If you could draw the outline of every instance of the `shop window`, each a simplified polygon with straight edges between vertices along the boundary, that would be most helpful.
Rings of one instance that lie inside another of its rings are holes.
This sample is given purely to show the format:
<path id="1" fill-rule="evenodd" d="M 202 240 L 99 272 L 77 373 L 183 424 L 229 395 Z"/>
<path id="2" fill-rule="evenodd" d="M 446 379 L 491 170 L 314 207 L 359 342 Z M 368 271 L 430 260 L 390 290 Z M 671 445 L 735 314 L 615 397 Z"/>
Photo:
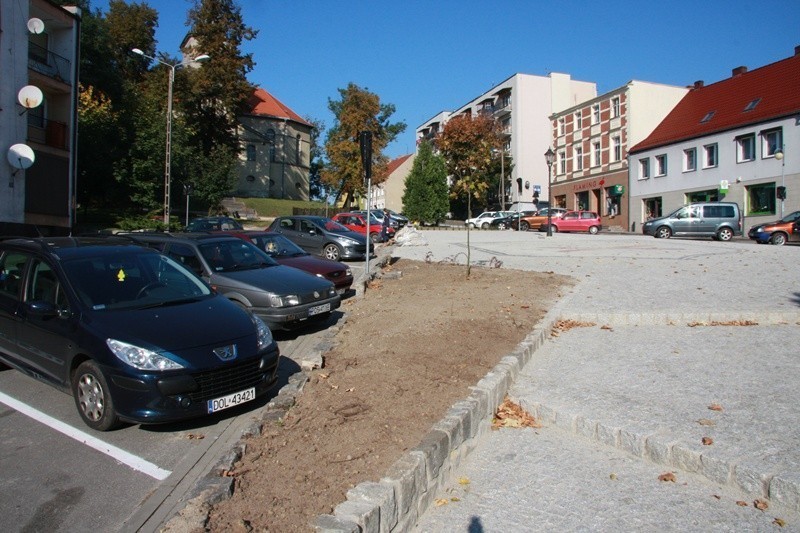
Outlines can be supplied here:
<path id="1" fill-rule="evenodd" d="M 769 183 L 767 184 L 754 185 L 746 187 L 747 211 L 747 215 L 774 215 L 776 212 L 776 196 L 775 183 Z"/>

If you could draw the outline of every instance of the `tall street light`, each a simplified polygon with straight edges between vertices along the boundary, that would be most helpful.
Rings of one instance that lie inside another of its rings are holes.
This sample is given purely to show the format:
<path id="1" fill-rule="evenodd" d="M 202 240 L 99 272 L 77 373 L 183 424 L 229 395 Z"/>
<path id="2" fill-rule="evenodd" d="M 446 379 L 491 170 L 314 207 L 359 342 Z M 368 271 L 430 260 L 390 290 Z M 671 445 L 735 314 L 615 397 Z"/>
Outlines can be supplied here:
<path id="1" fill-rule="evenodd" d="M 781 201 L 780 210 L 780 216 L 782 220 L 784 213 L 784 204 L 786 192 L 785 185 L 785 163 L 784 156 L 785 158 L 784 146 L 783 146 L 774 152 L 775 159 L 781 161 L 782 168 L 781 177 L 781 184 L 779 197 Z"/>
<path id="2" fill-rule="evenodd" d="M 548 215 L 547 236 L 550 237 L 552 236 L 552 216 L 553 200 L 551 192 L 551 171 L 554 160 L 555 154 L 550 146 L 544 155 L 548 168 Z"/>
<path id="3" fill-rule="evenodd" d="M 202 54 L 192 59 L 174 63 L 170 63 L 146 54 L 140 48 L 133 48 L 132 52 L 159 63 L 170 68 L 168 83 L 168 91 L 166 133 L 165 170 L 164 201 L 164 209 L 163 222 L 167 228 L 169 227 L 170 209 L 171 167 L 171 139 L 172 119 L 173 97 L 173 87 L 176 69 L 183 67 L 196 62 L 203 62 L 209 60 L 210 56 L 206 54 Z"/>

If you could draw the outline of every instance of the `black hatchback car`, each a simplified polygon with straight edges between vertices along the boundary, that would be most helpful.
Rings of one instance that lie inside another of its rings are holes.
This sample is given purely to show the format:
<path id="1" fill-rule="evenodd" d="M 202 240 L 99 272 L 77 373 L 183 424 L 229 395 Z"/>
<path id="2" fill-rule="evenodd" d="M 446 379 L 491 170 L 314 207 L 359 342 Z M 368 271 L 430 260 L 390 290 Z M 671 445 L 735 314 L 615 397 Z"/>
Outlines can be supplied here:
<path id="1" fill-rule="evenodd" d="M 187 268 L 168 257 L 123 239 L 60 238 L 13 238 L 0 241 L 0 361 L 31 376 L 72 394 L 82 420 L 90 427 L 102 431 L 112 429 L 122 421 L 147 424 L 175 421 L 209 414 L 253 400 L 270 389 L 276 381 L 280 351 L 264 321 L 217 294 Z"/>
<path id="2" fill-rule="evenodd" d="M 353 259 L 360 259 L 365 258 L 367 246 L 365 236 L 355 232 L 328 218 L 319 216 L 302 215 L 298 216 L 285 216 L 276 218 L 266 230 L 280 233 L 309 253 L 320 255 L 330 260 Z"/>

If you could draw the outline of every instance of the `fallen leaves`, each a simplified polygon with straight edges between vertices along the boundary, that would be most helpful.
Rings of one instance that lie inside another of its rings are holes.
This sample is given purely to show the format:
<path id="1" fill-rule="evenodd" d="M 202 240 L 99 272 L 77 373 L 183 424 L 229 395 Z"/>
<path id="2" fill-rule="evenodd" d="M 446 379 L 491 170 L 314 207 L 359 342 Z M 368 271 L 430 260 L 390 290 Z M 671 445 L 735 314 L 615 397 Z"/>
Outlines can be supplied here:
<path id="1" fill-rule="evenodd" d="M 719 404 L 717 403 L 713 403 L 708 406 L 709 411 L 710 410 L 717 411 L 723 411 L 723 407 Z"/>
<path id="2" fill-rule="evenodd" d="M 754 321 L 748 320 L 732 320 L 728 321 L 712 321 L 708 322 L 698 321 L 687 323 L 687 326 L 691 327 L 714 326 L 757 326 L 760 324 Z"/>
<path id="3" fill-rule="evenodd" d="M 521 408 L 521 406 L 513 402 L 507 397 L 498 408 L 492 422 L 492 429 L 509 428 L 519 428 L 524 427 L 539 428 L 543 426 L 535 420 L 535 418 Z"/>
<path id="4" fill-rule="evenodd" d="M 769 507 L 768 502 L 762 499 L 755 499 L 753 503 L 754 507 L 760 510 L 765 510 Z"/>
<path id="5" fill-rule="evenodd" d="M 712 445 L 714 441 L 713 440 L 711 437 L 703 437 L 701 440 L 702 444 L 708 446 Z"/>
<path id="6" fill-rule="evenodd" d="M 665 472 L 658 476 L 659 481 L 666 482 L 676 482 L 676 477 L 674 473 L 672 472 Z"/>
<path id="7" fill-rule="evenodd" d="M 696 421 L 699 424 L 703 426 L 715 426 L 716 424 L 717 423 L 712 420 L 703 418 Z"/>
<path id="8" fill-rule="evenodd" d="M 577 320 L 568 319 L 566 320 L 560 320 L 556 322 L 553 326 L 551 330 L 551 335 L 556 337 L 562 332 L 564 332 L 574 328 L 585 327 L 592 327 L 596 326 L 596 323 L 592 322 L 577 321 Z"/>

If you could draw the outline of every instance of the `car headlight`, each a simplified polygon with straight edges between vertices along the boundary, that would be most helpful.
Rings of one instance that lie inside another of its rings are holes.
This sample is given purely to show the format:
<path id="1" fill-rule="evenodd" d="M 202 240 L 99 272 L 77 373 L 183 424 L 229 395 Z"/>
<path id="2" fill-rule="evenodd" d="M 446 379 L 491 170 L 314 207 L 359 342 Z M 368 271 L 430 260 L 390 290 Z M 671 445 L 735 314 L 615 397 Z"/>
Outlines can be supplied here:
<path id="1" fill-rule="evenodd" d="M 354 245 L 358 245 L 359 243 L 358 241 L 354 239 L 345 238 L 341 241 L 343 241 L 343 244 L 351 246 Z"/>
<path id="2" fill-rule="evenodd" d="M 347 268 L 346 273 L 347 276 L 352 276 L 352 272 L 350 268 Z"/>
<path id="3" fill-rule="evenodd" d="M 151 370 L 160 371 L 180 369 L 184 366 L 151 350 L 113 339 L 107 339 L 106 344 L 115 356 L 123 362 L 132 367 L 141 370 Z"/>
<path id="4" fill-rule="evenodd" d="M 251 313 L 251 318 L 256 328 L 258 349 L 260 351 L 268 346 L 274 341 L 270 330 L 263 320 Z"/>
<path id="5" fill-rule="evenodd" d="M 756 226 L 750 231 L 759 232 L 763 232 L 764 230 L 764 226 Z"/>
<path id="6" fill-rule="evenodd" d="M 328 295 L 331 297 L 335 296 L 336 294 L 335 286 L 331 285 L 328 290 Z"/>
<path id="7" fill-rule="evenodd" d="M 274 295 L 270 295 L 270 302 L 273 307 L 285 307 L 299 305 L 300 301 L 298 295 L 286 295 L 282 296 Z"/>

